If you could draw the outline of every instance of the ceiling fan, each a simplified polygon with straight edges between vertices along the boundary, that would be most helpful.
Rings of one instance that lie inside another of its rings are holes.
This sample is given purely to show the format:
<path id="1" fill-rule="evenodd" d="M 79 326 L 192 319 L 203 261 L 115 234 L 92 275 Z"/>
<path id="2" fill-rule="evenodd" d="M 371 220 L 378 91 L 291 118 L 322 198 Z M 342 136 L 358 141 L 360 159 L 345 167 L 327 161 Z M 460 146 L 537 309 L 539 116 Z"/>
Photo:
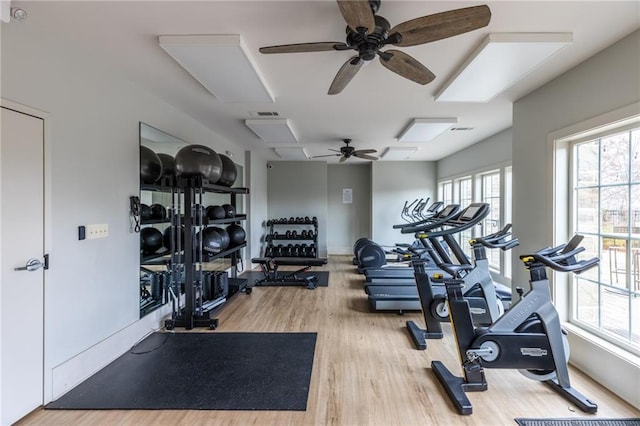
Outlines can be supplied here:
<path id="1" fill-rule="evenodd" d="M 353 140 L 349 139 L 343 139 L 343 142 L 347 145 L 340 148 L 340 150 L 330 149 L 328 150 L 336 152 L 336 154 L 332 154 L 316 156 L 310 158 L 318 158 L 336 156 L 341 156 L 339 162 L 343 162 L 352 157 L 356 157 L 358 158 L 375 161 L 379 158 L 369 155 L 370 154 L 378 152 L 374 149 L 354 150 L 356 149 L 348 144 Z"/>
<path id="2" fill-rule="evenodd" d="M 292 44 L 263 47 L 258 50 L 263 54 L 354 50 L 358 53 L 346 61 L 336 75 L 327 93 L 331 95 L 340 93 L 357 73 L 364 63 L 371 61 L 378 55 L 383 66 L 401 76 L 420 84 L 424 85 L 432 81 L 435 77 L 433 73 L 413 57 L 399 50 L 391 49 L 384 51 L 380 50 L 387 45 L 405 47 L 428 43 L 465 33 L 487 26 L 491 17 L 490 8 L 486 5 L 463 8 L 416 18 L 391 27 L 388 20 L 376 14 L 382 0 L 355 1 L 351 0 L 337 0 L 340 11 L 347 24 L 346 33 L 346 42 L 323 42 Z"/>

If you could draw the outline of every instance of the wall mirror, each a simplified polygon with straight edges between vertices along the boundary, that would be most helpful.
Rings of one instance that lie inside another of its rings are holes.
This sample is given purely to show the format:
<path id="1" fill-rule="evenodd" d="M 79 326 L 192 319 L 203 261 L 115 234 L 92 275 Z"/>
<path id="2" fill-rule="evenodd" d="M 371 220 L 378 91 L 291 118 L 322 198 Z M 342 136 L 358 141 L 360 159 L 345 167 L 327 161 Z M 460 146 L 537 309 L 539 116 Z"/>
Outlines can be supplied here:
<path id="1" fill-rule="evenodd" d="M 162 178 L 154 183 L 145 182 L 146 164 L 144 157 L 150 150 L 161 158 L 162 162 L 171 161 L 179 150 L 190 143 L 175 137 L 140 121 L 139 132 L 140 154 L 140 245 L 140 317 L 144 316 L 180 295 L 184 290 L 183 271 L 179 271 L 185 266 L 179 264 L 181 255 L 181 242 L 177 230 L 171 223 L 176 223 L 175 215 L 184 215 L 184 205 L 176 191 L 172 187 L 174 180 L 172 167 L 166 167 Z M 202 209 L 213 206 L 222 206 L 229 202 L 228 194 L 204 193 L 202 199 Z M 211 262 L 199 263 L 197 267 L 207 270 L 219 271 L 228 269 L 232 266 L 229 258 L 219 258 Z M 237 177 L 233 187 L 243 187 L 243 168 L 236 163 Z M 236 213 L 243 214 L 245 209 L 243 197 L 238 197 L 235 207 Z"/>

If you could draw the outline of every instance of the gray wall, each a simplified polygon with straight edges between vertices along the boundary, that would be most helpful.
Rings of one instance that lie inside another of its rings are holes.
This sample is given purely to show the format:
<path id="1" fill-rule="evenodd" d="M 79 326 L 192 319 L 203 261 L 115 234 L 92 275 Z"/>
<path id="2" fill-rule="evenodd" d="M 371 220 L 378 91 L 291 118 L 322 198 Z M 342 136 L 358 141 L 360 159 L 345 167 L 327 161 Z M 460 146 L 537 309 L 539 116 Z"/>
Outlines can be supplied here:
<path id="1" fill-rule="evenodd" d="M 434 202 L 437 194 L 436 179 L 436 162 L 407 162 L 379 161 L 372 164 L 372 191 L 373 195 L 372 206 L 372 239 L 381 245 L 392 245 L 398 242 L 404 242 L 411 243 L 414 239 L 412 234 L 402 234 L 396 229 L 392 229 L 393 224 L 403 223 L 400 216 L 405 200 L 430 197 L 430 202 Z"/>
<path id="2" fill-rule="evenodd" d="M 248 210 L 251 214 L 246 224 L 248 237 L 248 259 L 261 256 L 262 252 L 262 239 L 264 230 L 263 225 L 268 218 L 267 209 L 267 173 L 266 160 L 256 152 L 245 151 L 245 157 L 248 185 L 250 192 L 248 198 Z M 250 263 L 246 263 L 248 270 L 251 266 Z"/>
<path id="3" fill-rule="evenodd" d="M 587 60 L 514 104 L 513 133 L 513 223 L 521 243 L 519 253 L 526 253 L 554 243 L 553 200 L 553 147 L 548 138 L 550 134 L 590 119 L 633 104 L 640 101 L 640 30 L 632 34 Z M 607 344 L 595 344 L 590 338 L 585 338 L 579 333 L 570 333 L 572 361 L 595 379 L 622 396 L 637 407 L 640 407 L 640 368 L 616 355 L 617 351 L 607 349 Z M 528 277 L 516 257 L 513 270 L 514 283 L 526 282 Z M 566 293 L 566 286 L 557 290 Z"/>
<path id="4" fill-rule="evenodd" d="M 218 151 L 229 150 L 236 153 L 235 159 L 242 161 L 242 150 L 152 94 L 122 78 L 114 64 L 87 61 L 83 54 L 52 42 L 44 35 L 29 32 L 27 26 L 2 24 L 2 97 L 49 113 L 46 147 L 47 201 L 46 213 L 50 226 L 47 230 L 46 245 L 51 257 L 51 267 L 45 274 L 45 402 L 67 390 L 124 352 L 143 336 L 160 326 L 159 314 L 166 313 L 166 308 L 139 321 L 139 235 L 129 231 L 128 197 L 138 193 L 138 122 L 142 121 L 187 141 L 211 146 Z M 109 227 L 109 238 L 77 241 L 77 226 L 105 222 Z"/>
<path id="5" fill-rule="evenodd" d="M 371 187 L 371 163 L 354 165 L 328 165 L 328 234 L 328 254 L 352 254 L 354 241 L 362 237 L 371 238 L 371 204 L 372 200 Z M 343 188 L 352 188 L 353 199 L 351 204 L 343 203 Z"/>
<path id="6" fill-rule="evenodd" d="M 267 171 L 267 195 L 268 205 L 267 212 L 269 220 L 284 217 L 313 216 L 318 217 L 318 252 L 321 257 L 326 257 L 327 253 L 327 163 L 318 161 L 286 161 L 282 162 L 270 162 Z M 264 233 L 268 231 L 265 226 Z"/>
<path id="7" fill-rule="evenodd" d="M 551 244 L 553 224 L 552 219 L 552 198 L 553 182 L 552 169 L 553 151 L 546 138 L 550 133 L 633 103 L 640 100 L 640 31 L 636 32 L 613 45 L 527 96 L 514 103 L 513 146 L 513 223 L 521 242 L 520 250 L 524 253 Z M 519 281 L 528 279 L 521 265 L 514 265 L 514 278 Z"/>
<path id="8" fill-rule="evenodd" d="M 513 137 L 511 127 L 467 148 L 442 159 L 437 162 L 437 178 L 441 179 L 458 176 L 467 173 L 512 161 L 512 145 Z"/>

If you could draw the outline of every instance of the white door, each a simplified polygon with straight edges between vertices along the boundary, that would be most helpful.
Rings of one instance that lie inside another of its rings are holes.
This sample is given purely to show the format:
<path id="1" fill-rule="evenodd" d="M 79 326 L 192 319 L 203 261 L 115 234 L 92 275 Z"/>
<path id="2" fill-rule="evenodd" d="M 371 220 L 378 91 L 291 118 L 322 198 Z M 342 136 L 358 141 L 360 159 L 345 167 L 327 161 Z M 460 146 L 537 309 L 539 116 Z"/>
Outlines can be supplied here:
<path id="1" fill-rule="evenodd" d="M 1 270 L 0 293 L 1 325 L 0 334 L 0 401 L 1 425 L 9 425 L 43 404 L 44 320 L 44 267 L 35 269 L 37 261 L 43 261 L 44 249 L 44 146 L 44 120 L 3 107 L 1 111 L 0 166 L 0 238 Z M 26 265 L 30 258 L 35 260 L 29 270 L 14 270 Z"/>

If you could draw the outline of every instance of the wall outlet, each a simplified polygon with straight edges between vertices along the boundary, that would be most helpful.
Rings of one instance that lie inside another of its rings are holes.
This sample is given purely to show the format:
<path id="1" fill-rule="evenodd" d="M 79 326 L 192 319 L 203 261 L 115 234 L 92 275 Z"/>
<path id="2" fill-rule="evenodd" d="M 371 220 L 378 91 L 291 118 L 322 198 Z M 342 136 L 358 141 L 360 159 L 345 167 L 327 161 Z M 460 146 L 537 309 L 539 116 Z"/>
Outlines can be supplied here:
<path id="1" fill-rule="evenodd" d="M 108 224 L 93 224 L 91 225 L 87 225 L 86 230 L 86 238 L 89 239 L 106 238 L 108 235 Z"/>

